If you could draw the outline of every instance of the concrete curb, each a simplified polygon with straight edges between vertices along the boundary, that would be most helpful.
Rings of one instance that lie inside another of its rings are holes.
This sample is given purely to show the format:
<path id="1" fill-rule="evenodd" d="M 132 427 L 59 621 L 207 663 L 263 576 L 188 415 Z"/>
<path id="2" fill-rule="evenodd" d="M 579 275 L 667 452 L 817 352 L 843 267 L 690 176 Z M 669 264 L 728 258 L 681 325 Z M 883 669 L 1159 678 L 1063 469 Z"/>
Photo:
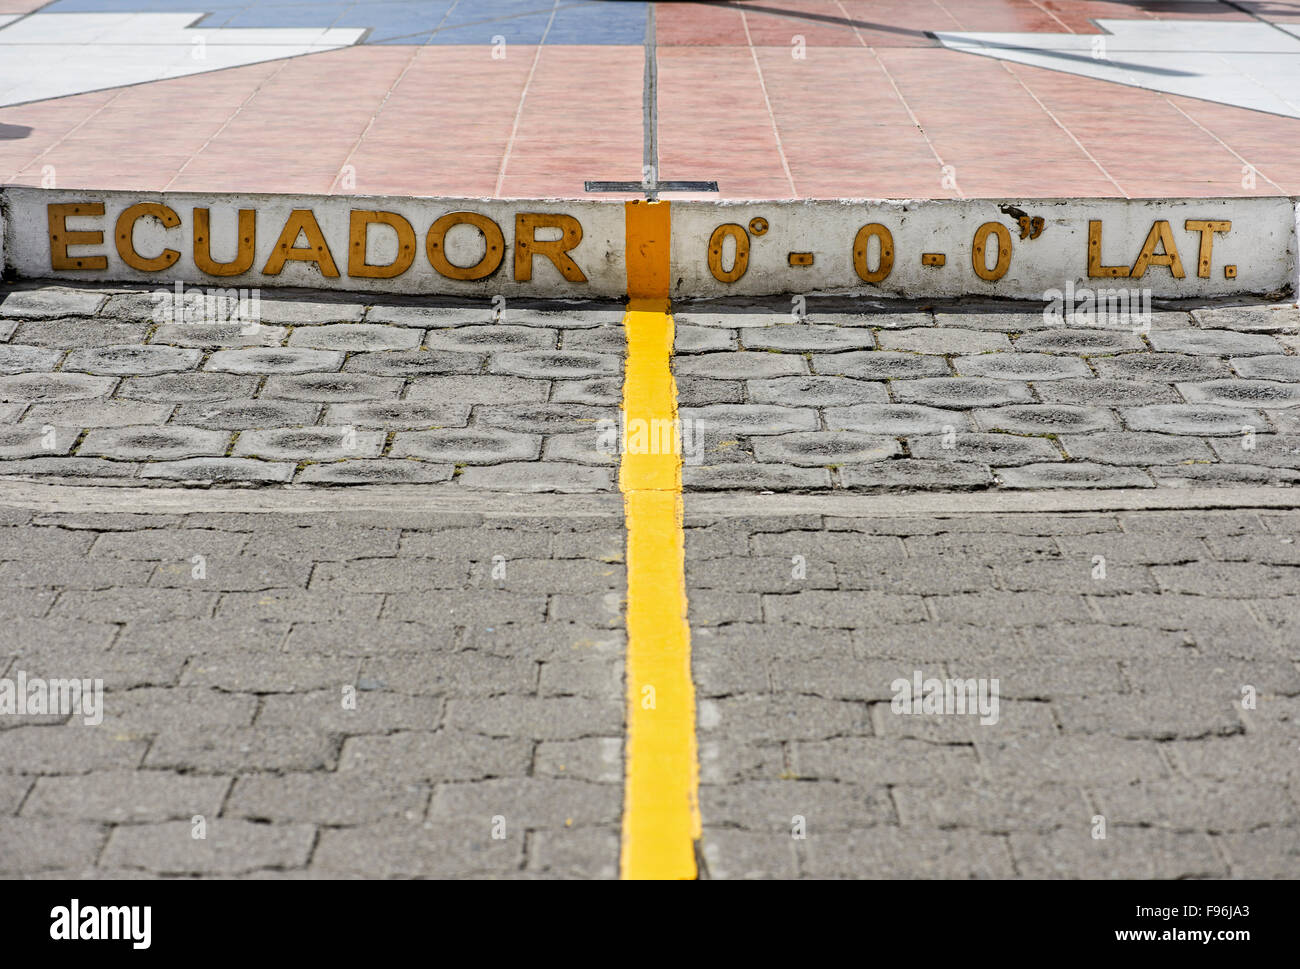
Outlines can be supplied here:
<path id="1" fill-rule="evenodd" d="M 108 513 L 181 514 L 207 512 L 260 513 L 467 513 L 495 517 L 621 517 L 624 499 L 618 494 L 470 494 L 420 485 L 360 485 L 343 488 L 209 489 L 101 487 L 0 480 L 0 506 L 54 513 Z M 1300 508 L 1300 490 L 1264 487 L 1131 490 L 1113 489 L 996 493 L 941 493 L 862 495 L 745 495 L 711 492 L 685 493 L 686 515 L 725 518 L 801 515 L 824 515 L 840 517 L 902 517 L 982 514 L 1097 513 L 1124 511 L 1193 511 Z"/>
<path id="2" fill-rule="evenodd" d="M 1290 294 L 1298 286 L 1297 200 L 1286 197 L 1239 198 L 710 201 L 663 202 L 671 207 L 672 299 L 833 294 L 928 298 L 977 297 L 1049 300 L 1067 304 L 1094 298 L 1121 302 L 1127 312 L 1130 299 Z M 198 286 L 230 291 L 280 287 L 412 295 L 557 298 L 620 298 L 627 293 L 625 253 L 644 244 L 625 216 L 629 203 L 606 200 L 514 200 L 94 191 L 0 187 L 0 255 L 7 278 Z"/>

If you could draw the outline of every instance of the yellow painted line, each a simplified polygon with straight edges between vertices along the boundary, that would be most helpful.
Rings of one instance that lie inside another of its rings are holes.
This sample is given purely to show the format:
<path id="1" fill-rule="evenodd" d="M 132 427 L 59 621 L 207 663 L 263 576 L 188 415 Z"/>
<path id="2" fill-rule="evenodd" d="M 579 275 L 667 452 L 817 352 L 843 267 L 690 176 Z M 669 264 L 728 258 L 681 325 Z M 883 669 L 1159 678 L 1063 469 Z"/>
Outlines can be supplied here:
<path id="1" fill-rule="evenodd" d="M 695 843 L 700 835 L 694 693 L 685 584 L 681 460 L 676 388 L 671 369 L 674 326 L 669 310 L 669 202 L 628 202 L 626 209 L 626 250 L 629 303 L 624 319 L 627 348 L 623 402 L 624 436 L 619 482 L 624 497 L 627 534 L 627 742 L 621 865 L 623 879 L 695 879 Z"/>

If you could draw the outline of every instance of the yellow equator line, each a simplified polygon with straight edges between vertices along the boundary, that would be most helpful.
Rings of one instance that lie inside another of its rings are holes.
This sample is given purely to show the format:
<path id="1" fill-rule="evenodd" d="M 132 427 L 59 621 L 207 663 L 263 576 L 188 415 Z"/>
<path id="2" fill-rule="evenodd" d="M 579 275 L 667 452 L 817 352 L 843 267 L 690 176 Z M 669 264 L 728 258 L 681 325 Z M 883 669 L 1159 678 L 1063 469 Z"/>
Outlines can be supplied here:
<path id="1" fill-rule="evenodd" d="M 695 843 L 700 835 L 695 714 L 685 582 L 680 436 L 675 382 L 670 369 L 675 327 L 668 311 L 670 203 L 637 201 L 626 203 L 626 254 L 629 304 L 623 320 L 627 345 L 623 402 L 622 457 L 618 484 L 624 496 L 627 537 L 627 730 L 625 788 L 620 873 L 623 879 L 695 879 Z"/>

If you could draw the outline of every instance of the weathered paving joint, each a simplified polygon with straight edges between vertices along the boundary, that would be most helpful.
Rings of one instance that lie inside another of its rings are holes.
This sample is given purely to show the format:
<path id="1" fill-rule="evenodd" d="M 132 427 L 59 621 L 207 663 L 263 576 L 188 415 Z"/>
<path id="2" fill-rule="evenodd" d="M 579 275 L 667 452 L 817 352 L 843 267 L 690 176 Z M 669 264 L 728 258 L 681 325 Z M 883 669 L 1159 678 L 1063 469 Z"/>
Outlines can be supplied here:
<path id="1" fill-rule="evenodd" d="M 1297 290 L 1297 199 L 1283 197 L 1201 199 L 858 200 L 670 203 L 672 299 L 834 293 L 926 298 L 977 296 L 1038 299 L 1093 288 L 1101 299 L 1170 298 L 1292 293 Z M 7 278 L 239 287 L 297 287 L 392 294 L 556 298 L 619 298 L 626 294 L 626 245 L 641 245 L 620 201 L 510 200 L 49 190 L 14 186 L 0 188 L 4 273 Z"/>

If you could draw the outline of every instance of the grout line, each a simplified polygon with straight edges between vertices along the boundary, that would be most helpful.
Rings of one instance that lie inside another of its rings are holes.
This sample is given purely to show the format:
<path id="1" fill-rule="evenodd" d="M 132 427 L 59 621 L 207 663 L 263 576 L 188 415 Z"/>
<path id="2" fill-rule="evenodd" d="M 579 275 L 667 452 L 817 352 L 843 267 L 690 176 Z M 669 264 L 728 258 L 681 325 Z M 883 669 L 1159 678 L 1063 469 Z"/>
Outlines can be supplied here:
<path id="1" fill-rule="evenodd" d="M 540 60 L 545 43 L 559 7 L 559 0 L 555 0 L 545 30 L 538 42 L 533 61 L 521 93 L 513 125 L 502 159 L 493 197 L 500 198 L 509 161 L 521 122 L 526 99 Z"/>
<path id="2" fill-rule="evenodd" d="M 747 42 L 754 64 L 759 83 L 767 109 L 773 133 L 776 146 L 786 178 L 790 187 L 791 197 L 797 199 L 798 195 L 795 184 L 781 140 L 779 131 L 759 60 L 752 39 L 747 20 L 747 13 L 741 9 L 741 20 L 744 27 Z"/>

